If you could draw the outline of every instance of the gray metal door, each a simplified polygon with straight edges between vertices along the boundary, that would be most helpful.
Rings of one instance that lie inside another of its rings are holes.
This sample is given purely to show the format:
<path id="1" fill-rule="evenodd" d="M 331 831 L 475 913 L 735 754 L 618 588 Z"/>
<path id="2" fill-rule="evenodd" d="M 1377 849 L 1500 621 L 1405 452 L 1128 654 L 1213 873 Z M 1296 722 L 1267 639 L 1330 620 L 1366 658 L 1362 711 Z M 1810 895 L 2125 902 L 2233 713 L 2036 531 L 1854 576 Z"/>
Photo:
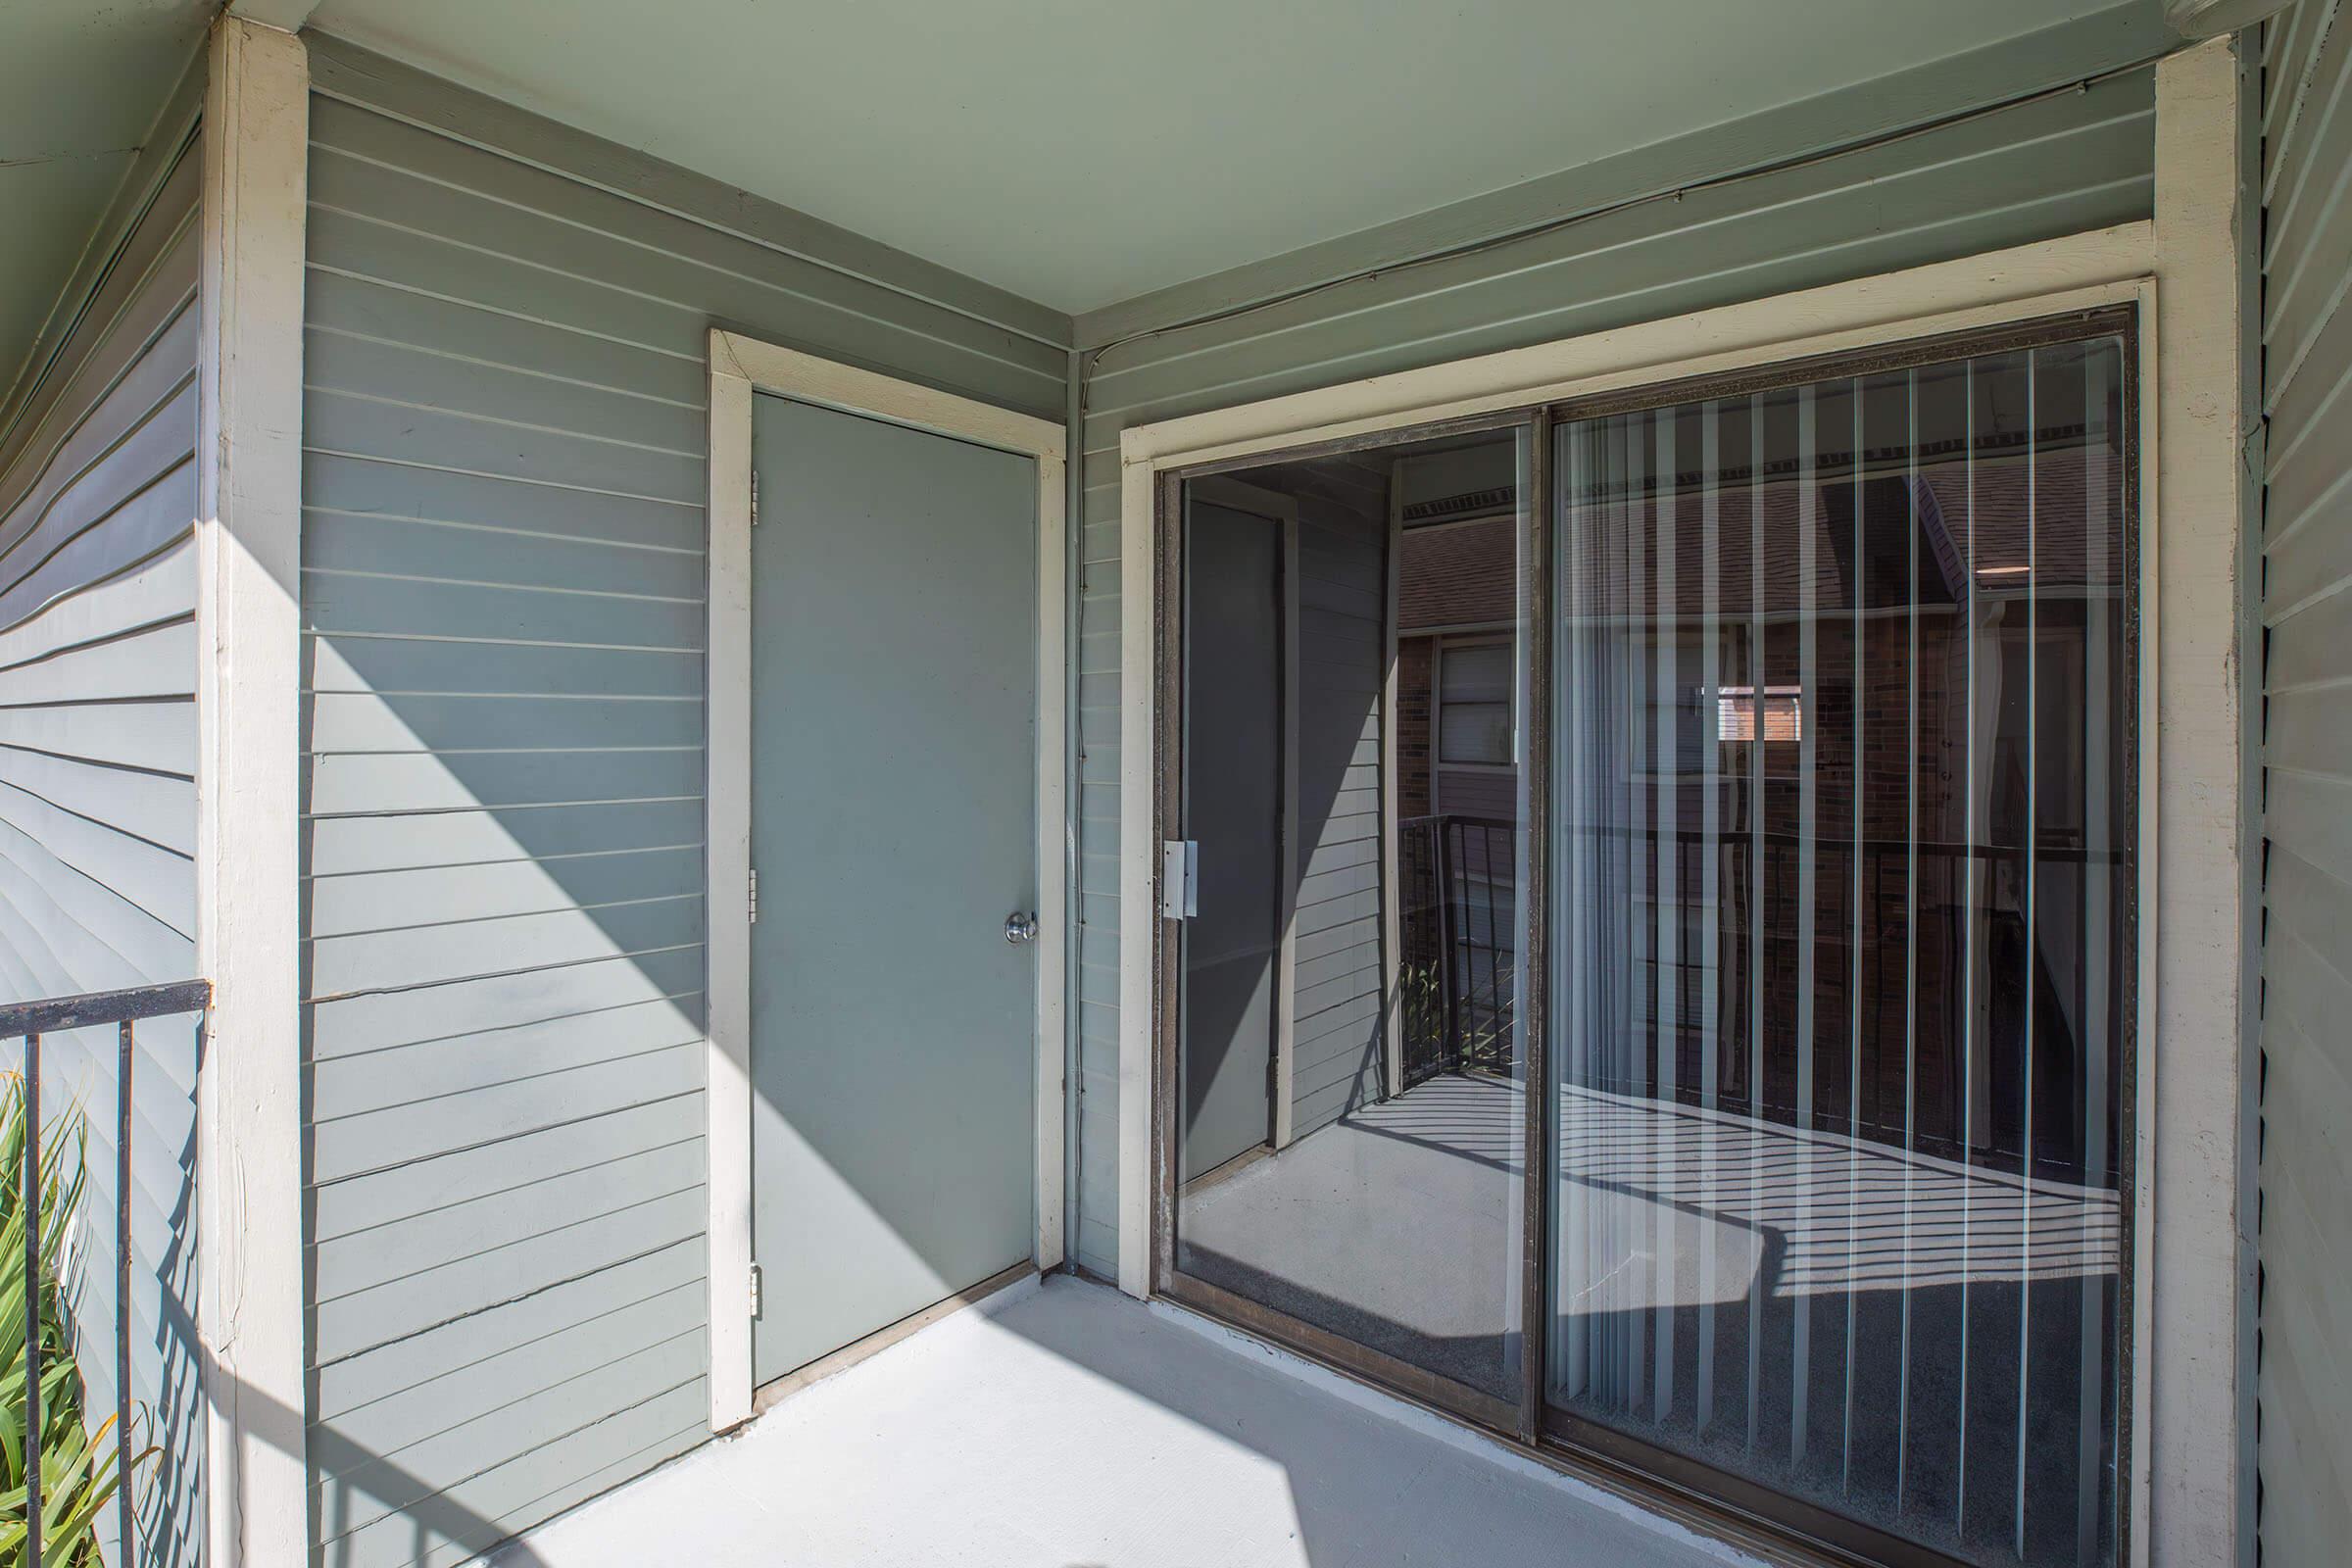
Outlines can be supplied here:
<path id="1" fill-rule="evenodd" d="M 1195 499 L 1186 509 L 1184 804 L 1185 835 L 1199 844 L 1198 914 L 1183 927 L 1185 991 L 1180 1013 L 1181 1179 L 1188 1180 L 1270 1141 L 1271 1080 L 1280 946 L 1281 689 L 1281 525 L 1267 518 Z"/>
<path id="2" fill-rule="evenodd" d="M 1023 1261 L 1034 1251 L 1034 949 L 1006 941 L 1006 915 L 1036 908 L 1035 787 L 1037 480 L 1034 460 L 763 394 L 756 399 L 753 451 L 760 511 L 753 534 L 752 843 L 760 910 L 751 931 L 754 1243 L 765 1297 L 754 1338 L 755 1379 L 764 1383 Z"/>

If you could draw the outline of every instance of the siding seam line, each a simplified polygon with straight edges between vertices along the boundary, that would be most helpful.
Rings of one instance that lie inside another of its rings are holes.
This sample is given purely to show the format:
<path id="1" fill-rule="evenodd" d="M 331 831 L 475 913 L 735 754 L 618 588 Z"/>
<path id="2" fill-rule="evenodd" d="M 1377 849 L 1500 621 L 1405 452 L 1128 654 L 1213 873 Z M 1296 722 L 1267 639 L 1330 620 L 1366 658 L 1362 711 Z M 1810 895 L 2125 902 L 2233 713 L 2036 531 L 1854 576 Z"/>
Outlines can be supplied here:
<path id="1" fill-rule="evenodd" d="M 829 259 L 718 223 L 707 218 L 610 185 L 573 171 L 533 158 L 526 153 L 429 123 L 339 88 L 313 82 L 312 93 L 360 111 L 527 167 L 632 204 L 872 285 L 898 295 L 1053 348 L 1067 351 L 1073 345 L 1038 337 L 1030 330 L 893 283 L 866 276 Z M 470 96 L 485 96 L 452 83 L 443 83 Z"/>
<path id="2" fill-rule="evenodd" d="M 831 302 L 777 281 L 666 249 L 617 230 L 585 221 L 399 164 L 395 164 L 314 138 L 311 147 L 403 177 L 646 253 L 654 259 L 724 277 L 787 297 L 821 312 L 836 313 L 996 363 L 1025 373 L 1059 382 L 1060 378 L 1051 372 L 992 354 L 988 350 L 941 336 L 936 332 L 878 316 L 861 307 Z M 818 263 L 819 270 L 903 300 L 915 298 L 895 287 Z M 1023 333 L 973 318 L 969 314 L 934 306 L 943 313 L 992 331 L 1002 331 L 1030 342 L 1038 341 Z M 692 304 L 628 288 L 627 292 L 691 312 L 699 311 Z M 485 252 L 526 265 L 541 265 L 508 252 Z M 631 198 L 637 206 L 660 212 L 659 206 Z M 1056 354 L 1067 354 L 1065 345 L 1044 344 Z M 327 207 L 354 217 L 364 216 L 346 209 Z M 704 224 L 698 224 L 708 232 L 721 232 Z M 445 139 L 454 139 L 441 132 L 431 132 Z M 607 283 L 602 286 L 620 288 L 624 286 Z"/>
<path id="3" fill-rule="evenodd" d="M 524 1291 L 447 1317 L 379 1342 L 316 1362 L 315 1371 L 321 1372 L 361 1355 L 407 1342 L 537 1298 L 691 1242 L 692 1236 L 677 1238 L 532 1287 Z"/>
<path id="4" fill-rule="evenodd" d="M 507 429 L 518 430 L 617 447 L 625 450 L 682 459 L 699 466 L 708 460 L 706 452 L 632 441 L 574 428 L 511 419 L 452 406 L 428 404 L 351 388 L 306 382 L 302 388 L 306 394 L 350 399 L 355 401 L 407 410 Z"/>
<path id="5" fill-rule="evenodd" d="M 700 514 L 703 503 L 606 488 L 448 466 L 306 444 L 301 449 L 306 456 L 320 456 L 500 482 L 528 485 L 574 494 L 589 494 L 677 508 Z"/>
<path id="6" fill-rule="evenodd" d="M 355 1171 L 312 1183 L 317 1192 L 348 1183 L 404 1171 L 438 1160 L 476 1152 L 545 1133 L 567 1129 L 611 1117 L 701 1096 L 704 1092 L 700 1086 L 646 1100 L 638 1101 L 457 1146 L 384 1165 Z M 318 1364 L 320 1369 L 332 1363 L 323 1360 Z M 539 1294 L 548 1287 L 541 1287 L 528 1294 Z M 347 1359 L 351 1351 L 335 1359 Z"/>
<path id="7" fill-rule="evenodd" d="M 161 341 L 197 303 L 196 287 L 192 283 L 181 295 L 169 316 L 152 330 L 140 346 L 57 437 L 56 441 L 43 449 L 44 454 L 40 466 L 32 472 L 23 489 L 15 492 L 0 516 L 12 516 L 27 497 L 39 488 L 57 458 L 129 376 L 143 366 Z M 135 422 L 133 429 L 146 422 L 146 418 L 179 390 L 176 384 Z M 68 488 L 89 470 L 87 464 L 66 482 Z M 7 475 L 0 473 L 0 490 L 7 490 Z M 106 451 L 121 445 L 122 437 L 119 437 Z M 196 371 L 191 367 L 186 378 L 193 379 Z"/>

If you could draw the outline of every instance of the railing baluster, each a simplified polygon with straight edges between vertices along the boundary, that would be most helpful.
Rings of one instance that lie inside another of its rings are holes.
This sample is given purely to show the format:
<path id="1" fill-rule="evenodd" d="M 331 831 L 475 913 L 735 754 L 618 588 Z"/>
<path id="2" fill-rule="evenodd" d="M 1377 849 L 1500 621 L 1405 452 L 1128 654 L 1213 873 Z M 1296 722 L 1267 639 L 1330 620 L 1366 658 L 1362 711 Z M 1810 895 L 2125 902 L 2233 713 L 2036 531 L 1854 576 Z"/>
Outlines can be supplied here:
<path id="1" fill-rule="evenodd" d="M 116 1506 L 121 1542 L 114 1568 L 131 1568 L 138 1556 L 131 1431 L 131 1292 L 133 1264 L 131 1210 L 135 1019 L 196 1013 L 200 1055 L 204 1014 L 210 1004 L 211 985 L 197 979 L 83 995 L 0 1004 L 0 1039 L 19 1037 L 25 1042 L 21 1090 L 25 1142 L 16 1179 L 24 1233 L 24 1390 L 25 1542 L 18 1562 L 24 1568 L 39 1568 L 43 1558 L 41 1457 L 44 1295 L 57 1288 L 62 1314 L 67 1299 L 62 1283 L 46 1278 L 42 1204 L 41 1046 L 43 1034 L 114 1026 L 118 1029 L 116 1150 L 115 1405 Z M 61 1327 L 71 1339 L 75 1327 L 61 1318 Z M 53 1216 L 61 1226 L 74 1222 L 69 1214 Z M 81 1479 L 94 1485 L 95 1467 Z"/>
<path id="2" fill-rule="evenodd" d="M 115 1312 L 117 1405 L 117 1507 L 120 1568 L 132 1568 L 136 1561 L 130 1437 L 131 1320 L 130 1303 L 132 1250 L 131 1223 L 134 1024 L 125 1018 L 119 1029 L 117 1161 L 117 1288 Z"/>
<path id="3" fill-rule="evenodd" d="M 26 1536 L 24 1561 L 28 1568 L 40 1568 L 42 1556 L 41 1442 L 41 1219 L 39 1198 L 40 1114 L 39 1109 L 40 1034 L 26 1033 L 23 1083 L 24 1142 L 22 1163 L 21 1217 L 24 1229 L 25 1372 L 24 1463 L 26 1479 L 25 1515 Z"/>
<path id="4" fill-rule="evenodd" d="M 1454 938 L 1452 915 L 1452 873 L 1449 856 L 1449 833 L 1445 817 L 1436 818 L 1432 836 L 1435 895 L 1438 928 L 1440 1016 L 1434 1073 L 1446 1072 L 1452 1044 L 1455 988 Z"/>

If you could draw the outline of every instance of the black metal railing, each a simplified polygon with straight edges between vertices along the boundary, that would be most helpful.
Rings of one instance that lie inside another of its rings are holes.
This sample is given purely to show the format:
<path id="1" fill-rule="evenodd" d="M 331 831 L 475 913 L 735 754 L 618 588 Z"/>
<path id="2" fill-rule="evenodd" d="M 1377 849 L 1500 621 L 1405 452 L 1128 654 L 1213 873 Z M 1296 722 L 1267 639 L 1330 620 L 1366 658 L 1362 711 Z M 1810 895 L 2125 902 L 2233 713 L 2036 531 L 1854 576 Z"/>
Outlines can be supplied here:
<path id="1" fill-rule="evenodd" d="M 2122 1073 L 2115 1039 L 2079 1040 L 2058 992 L 2100 982 L 2121 996 L 2121 941 L 2082 961 L 2105 978 L 2055 976 L 2027 941 L 2022 889 L 2031 863 L 2052 907 L 2096 897 L 2111 903 L 2110 926 L 2124 931 L 2120 854 L 2052 839 L 2027 846 L 1681 829 L 1670 834 L 1612 826 L 1567 830 L 1556 877 L 1621 938 L 1612 1029 L 1579 1035 L 1585 1049 L 1561 1067 L 1579 1086 L 1642 1098 L 1664 1092 L 1694 1105 L 1710 1091 L 1722 1108 L 1984 1163 L 2024 1165 L 2070 1180 L 2102 1180 L 2116 1169 Z M 1507 819 L 1443 814 L 1399 822 L 1402 1090 L 1448 1071 L 1516 1074 L 1514 929 L 1519 835 Z M 1817 1037 L 1805 1053 L 1796 1038 L 1797 994 L 1810 973 Z M 1988 1082 L 1972 1096 L 1963 1031 L 1977 1029 Z M 1971 954 L 1980 972 L 1969 1025 L 1960 1001 Z M 2042 1113 L 2029 1130 L 2023 1106 L 2029 1067 Z M 1811 1102 L 1801 1107 L 1800 1055 L 1812 1058 Z M 1799 898 L 1808 862 L 1813 873 L 1810 916 Z M 2086 1129 L 2104 1126 L 2104 1148 L 2085 1148 Z M 1663 919 L 1674 927 L 1672 943 L 1647 939 Z M 1576 933 L 1555 929 L 1555 950 L 1566 953 Z M 2035 1016 L 2036 1049 L 2027 1053 L 2028 1012 Z"/>
<path id="2" fill-rule="evenodd" d="M 2034 845 L 1806 837 L 1790 832 L 1636 830 L 1611 826 L 1563 832 L 1559 892 L 1597 912 L 1586 940 L 1614 928 L 1623 945 L 1612 958 L 1589 951 L 1592 965 L 1624 965 L 1615 997 L 1580 1036 L 1585 1049 L 1556 1067 L 1571 1082 L 1607 1093 L 1701 1104 L 1709 1083 L 1718 1108 L 1968 1161 L 2094 1182 L 2114 1172 L 2122 1076 L 2115 1038 L 2078 1039 L 2060 991 L 2102 982 L 2121 997 L 2128 947 L 2117 938 L 2076 977 L 2056 975 L 2026 935 L 2024 878 L 2034 868 L 2048 907 L 2106 900 L 2115 932 L 2126 930 L 2124 856 L 2049 839 Z M 1799 995 L 1810 985 L 1816 1038 L 1798 1040 Z M 2043 1111 L 2029 1131 L 2024 1109 L 2028 1079 Z M 2085 1149 L 2086 1124 L 2104 1124 L 2108 1148 Z M 1575 932 L 1559 929 L 1556 950 L 1573 966 Z M 1972 1096 L 1970 1031 L 1984 1083 Z M 1812 1060 L 1810 1102 L 1805 1101 L 1800 1057 Z M 1663 920 L 1674 932 L 1670 949 L 1654 935 Z M 2027 1014 L 2034 1014 L 2036 1045 L 2029 1054 Z M 2097 1115 L 2083 1100 L 2105 1084 Z"/>
<path id="3" fill-rule="evenodd" d="M 1445 1072 L 1468 1070 L 1509 1075 L 1514 1071 L 1517 829 L 1508 819 L 1444 813 L 1399 822 L 1399 864 L 1403 1089 Z"/>
<path id="4" fill-rule="evenodd" d="M 129 1308 L 132 1268 L 131 1212 L 135 1022 L 145 1019 L 205 1011 L 210 1005 L 211 984 L 195 980 L 79 996 L 0 1004 L 0 1039 L 21 1037 L 24 1135 L 19 1196 L 24 1232 L 24 1542 L 18 1559 L 28 1568 L 41 1568 L 43 1550 L 44 1505 L 41 1475 L 44 1291 L 58 1291 L 61 1318 L 66 1317 L 64 1282 L 44 1278 L 42 1200 L 41 1046 L 43 1035 L 109 1026 L 117 1028 L 115 1174 L 116 1268 L 112 1333 L 115 1379 L 115 1501 L 121 1544 L 121 1568 L 129 1568 L 135 1539 L 132 1477 L 131 1315 Z M 70 1324 L 66 1354 L 85 1325 Z"/>

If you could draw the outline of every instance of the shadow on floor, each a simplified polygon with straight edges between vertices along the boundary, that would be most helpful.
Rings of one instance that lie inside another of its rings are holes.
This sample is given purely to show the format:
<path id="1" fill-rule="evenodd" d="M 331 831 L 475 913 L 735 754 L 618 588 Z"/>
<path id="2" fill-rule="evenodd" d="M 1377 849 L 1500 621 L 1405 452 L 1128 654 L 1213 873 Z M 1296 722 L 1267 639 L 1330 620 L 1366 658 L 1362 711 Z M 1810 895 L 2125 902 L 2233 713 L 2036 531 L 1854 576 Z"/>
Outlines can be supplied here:
<path id="1" fill-rule="evenodd" d="M 924 1568 L 1394 1568 L 1514 1561 L 1587 1568 L 1688 1568 L 1747 1559 L 1455 1427 L 1192 1321 L 1086 1282 L 1060 1277 L 966 1310 L 785 1401 L 741 1436 L 698 1452 L 533 1533 L 522 1556 L 501 1554 L 498 1568 L 595 1568 L 621 1562 L 690 1562 L 704 1568 L 923 1563 Z"/>

